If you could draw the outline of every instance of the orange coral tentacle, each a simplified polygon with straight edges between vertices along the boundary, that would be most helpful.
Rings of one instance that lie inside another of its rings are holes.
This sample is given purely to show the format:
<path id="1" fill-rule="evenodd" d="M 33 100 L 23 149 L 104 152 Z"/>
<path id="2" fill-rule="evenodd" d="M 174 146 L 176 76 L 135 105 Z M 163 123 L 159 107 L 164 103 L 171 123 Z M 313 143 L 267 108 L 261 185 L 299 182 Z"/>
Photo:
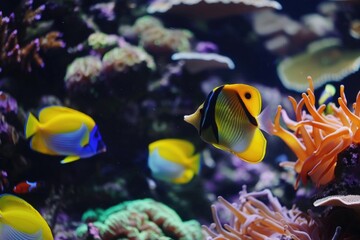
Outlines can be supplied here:
<path id="1" fill-rule="evenodd" d="M 360 116 L 360 91 L 359 91 L 356 98 L 356 102 L 353 104 L 356 106 L 353 106 L 354 110 L 354 114 L 358 116 Z"/>
<path id="2" fill-rule="evenodd" d="M 351 121 L 358 126 L 360 126 L 360 117 L 356 116 L 355 114 L 350 111 L 346 105 L 346 103 L 342 98 L 338 98 L 338 102 L 340 106 L 346 115 L 347 116 L 348 116 Z"/>
<path id="3" fill-rule="evenodd" d="M 302 97 L 303 99 L 307 109 L 315 121 L 323 122 L 329 124 L 330 124 L 325 117 L 324 117 L 317 112 L 314 106 L 315 105 L 312 105 L 308 96 L 304 93 L 303 92 Z"/>
<path id="4" fill-rule="evenodd" d="M 342 98 L 345 104 L 346 105 L 347 105 L 347 101 L 344 91 L 344 85 L 341 85 L 340 88 L 340 98 Z"/>
<path id="5" fill-rule="evenodd" d="M 272 132 L 274 136 L 275 135 L 281 138 L 290 148 L 296 155 L 299 159 L 305 159 L 307 154 L 306 154 L 304 146 L 303 146 L 297 138 L 288 131 L 281 127 L 280 124 L 280 118 L 281 106 L 278 106 L 278 110 L 275 116 L 274 125 Z"/>

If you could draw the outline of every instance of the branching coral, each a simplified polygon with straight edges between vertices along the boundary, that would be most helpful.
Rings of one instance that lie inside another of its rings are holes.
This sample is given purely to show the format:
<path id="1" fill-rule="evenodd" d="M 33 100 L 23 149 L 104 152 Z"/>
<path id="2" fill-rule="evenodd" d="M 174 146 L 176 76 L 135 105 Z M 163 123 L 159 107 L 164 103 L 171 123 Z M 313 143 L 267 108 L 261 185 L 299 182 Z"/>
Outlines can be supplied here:
<path id="1" fill-rule="evenodd" d="M 245 186 L 240 193 L 239 204 L 231 204 L 223 198 L 219 197 L 220 203 L 224 205 L 226 209 L 230 211 L 233 217 L 230 223 L 222 225 L 215 205 L 212 206 L 212 212 L 215 223 L 209 227 L 203 226 L 208 235 L 208 239 L 226 239 L 230 240 L 249 239 L 255 240 L 268 239 L 316 240 L 320 239 L 320 235 L 318 225 L 310 216 L 302 212 L 295 207 L 288 209 L 280 204 L 277 198 L 273 196 L 271 192 L 267 189 L 259 192 L 248 193 Z M 267 200 L 267 204 L 260 200 L 263 198 Z"/>
<path id="2" fill-rule="evenodd" d="M 169 239 L 164 237 L 166 236 L 172 239 L 202 239 L 202 233 L 199 223 L 193 220 L 183 222 L 177 214 L 171 209 L 162 203 L 149 199 L 144 199 L 125 202 L 114 206 L 104 211 L 100 210 L 95 211 L 91 211 L 90 217 L 90 221 L 97 218 L 97 221 L 93 223 L 93 226 L 99 229 L 101 239 L 105 240 L 116 239 L 128 239 L 132 240 L 151 239 Z M 77 235 L 81 240 L 87 233 L 87 227 L 89 226 L 84 224 L 77 229 Z M 95 213 L 99 213 L 98 217 Z M 85 212 L 84 216 L 88 214 Z"/>
<path id="3" fill-rule="evenodd" d="M 351 143 L 359 143 L 360 139 L 360 91 L 357 96 L 356 101 L 353 105 L 353 112 L 348 108 L 343 85 L 340 88 L 340 96 L 338 99 L 339 107 L 336 107 L 334 103 L 330 104 L 333 113 L 329 114 L 325 113 L 326 106 L 322 105 L 316 108 L 315 103 L 316 101 L 311 77 L 308 77 L 310 83 L 310 87 L 307 92 L 302 94 L 302 98 L 298 103 L 294 98 L 289 97 L 294 109 L 296 116 L 296 121 L 291 120 L 281 106 L 278 107 L 273 127 L 273 134 L 281 138 L 291 149 L 297 155 L 297 162 L 287 162 L 281 165 L 293 167 L 299 175 L 295 187 L 297 188 L 300 178 L 305 184 L 308 177 L 318 186 L 328 184 L 334 177 L 334 171 L 337 163 L 337 159 L 338 154 L 350 146 Z M 280 125 L 280 114 L 286 125 L 289 130 L 287 130 Z M 304 106 L 308 112 L 303 111 Z"/>
<path id="4" fill-rule="evenodd" d="M 4 17 L 0 11 L 0 72 L 6 67 L 10 65 L 19 65 L 24 70 L 30 72 L 32 69 L 32 64 L 42 67 L 45 65 L 39 53 L 41 50 L 46 51 L 53 48 L 60 48 L 65 46 L 64 42 L 58 39 L 61 35 L 59 32 L 55 31 L 50 32 L 44 36 L 36 38 L 30 41 L 26 40 L 26 28 L 41 18 L 41 13 L 45 10 L 45 5 L 42 5 L 35 9 L 32 8 L 32 1 L 25 1 L 24 11 L 23 16 L 17 16 L 13 13 L 6 17 Z M 20 18 L 21 20 L 19 26 L 16 26 Z"/>

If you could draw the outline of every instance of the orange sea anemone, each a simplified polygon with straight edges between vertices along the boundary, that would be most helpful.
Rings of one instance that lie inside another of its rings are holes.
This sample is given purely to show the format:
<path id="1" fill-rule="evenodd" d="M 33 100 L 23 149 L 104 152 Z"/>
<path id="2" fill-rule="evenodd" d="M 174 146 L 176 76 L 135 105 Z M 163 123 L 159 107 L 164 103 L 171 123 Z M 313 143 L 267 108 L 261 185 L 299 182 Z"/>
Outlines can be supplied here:
<path id="1" fill-rule="evenodd" d="M 327 184 L 334 179 L 334 173 L 337 162 L 337 155 L 353 143 L 360 143 L 360 91 L 357 96 L 356 101 L 352 106 L 353 112 L 348 108 L 343 85 L 340 86 L 340 96 L 338 99 L 339 108 L 334 103 L 330 103 L 331 113 L 325 114 L 326 105 L 322 104 L 317 109 L 315 106 L 315 98 L 313 84 L 311 77 L 308 77 L 310 85 L 306 93 L 302 93 L 302 99 L 298 102 L 292 97 L 288 97 L 294 108 L 296 117 L 295 121 L 290 119 L 285 111 L 279 105 L 274 121 L 272 133 L 282 139 L 291 149 L 297 155 L 297 162 L 286 162 L 280 165 L 287 167 L 293 167 L 299 175 L 295 185 L 297 189 L 300 178 L 305 184 L 308 177 L 318 186 Z M 280 114 L 284 122 L 289 130 L 287 130 L 280 125 Z M 303 110 L 304 106 L 307 111 Z"/>

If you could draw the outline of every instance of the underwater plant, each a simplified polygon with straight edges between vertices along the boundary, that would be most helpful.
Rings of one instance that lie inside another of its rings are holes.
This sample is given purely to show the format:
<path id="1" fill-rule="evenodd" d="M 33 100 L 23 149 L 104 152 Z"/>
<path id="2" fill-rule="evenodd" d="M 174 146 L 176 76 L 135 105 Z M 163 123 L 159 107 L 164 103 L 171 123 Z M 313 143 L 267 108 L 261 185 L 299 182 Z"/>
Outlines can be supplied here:
<path id="1" fill-rule="evenodd" d="M 318 107 L 314 106 L 316 102 L 313 84 L 311 77 L 307 77 L 310 83 L 310 87 L 307 92 L 302 94 L 302 99 L 298 102 L 292 97 L 288 97 L 292 104 L 296 116 L 295 120 L 290 119 L 285 111 L 279 105 L 275 118 L 272 133 L 280 138 L 287 144 L 297 157 L 297 162 L 283 162 L 281 166 L 294 168 L 299 175 L 295 185 L 297 189 L 300 179 L 306 184 L 308 176 L 317 187 L 328 184 L 336 176 L 334 174 L 338 159 L 338 154 L 345 150 L 353 143 L 359 143 L 360 139 L 360 94 L 357 95 L 356 101 L 353 105 L 353 112 L 348 107 L 343 85 L 340 86 L 340 96 L 338 99 L 339 108 L 333 102 L 329 105 L 332 110 L 330 113 L 325 113 L 326 105 L 323 104 Z M 289 131 L 280 125 L 280 116 L 281 116 Z M 307 111 L 303 111 L 304 106 Z"/>
<path id="2" fill-rule="evenodd" d="M 226 239 L 230 240 L 245 239 L 282 239 L 305 240 L 313 240 L 320 239 L 320 235 L 318 223 L 309 215 L 300 211 L 295 207 L 288 209 L 280 204 L 277 198 L 273 196 L 270 190 L 266 189 L 262 191 L 248 193 L 244 185 L 242 191 L 240 191 L 239 202 L 231 204 L 222 197 L 218 198 L 219 202 L 232 214 L 231 222 L 222 224 L 216 206 L 212 205 L 212 212 L 215 223 L 209 226 L 202 226 L 208 236 L 207 240 L 214 239 Z M 261 201 L 264 197 L 267 201 Z"/>
<path id="3" fill-rule="evenodd" d="M 184 240 L 191 239 L 202 239 L 202 233 L 200 225 L 197 221 L 193 220 L 183 222 L 174 210 L 163 204 L 150 199 L 127 201 L 114 206 L 106 210 L 99 209 L 93 210 L 89 210 L 83 214 L 83 222 L 92 223 L 92 228 L 96 227 L 102 240 L 121 239 L 169 239 L 167 238 Z M 88 232 L 89 224 L 82 224 L 77 229 L 77 235 L 79 239 L 86 239 Z"/>

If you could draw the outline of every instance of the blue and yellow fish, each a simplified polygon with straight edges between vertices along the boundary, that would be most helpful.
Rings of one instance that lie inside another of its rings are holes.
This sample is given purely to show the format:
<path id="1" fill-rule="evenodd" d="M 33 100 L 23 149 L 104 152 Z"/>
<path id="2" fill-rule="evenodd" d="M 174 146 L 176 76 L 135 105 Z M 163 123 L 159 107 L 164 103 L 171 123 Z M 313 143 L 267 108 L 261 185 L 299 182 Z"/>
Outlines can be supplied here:
<path id="1" fill-rule="evenodd" d="M 205 101 L 193 114 L 184 116 L 184 120 L 194 126 L 198 131 L 201 138 L 205 141 L 220 149 L 230 152 L 247 162 L 254 163 L 261 162 L 265 155 L 267 142 L 263 134 L 260 129 L 269 132 L 271 127 L 270 120 L 266 119 L 269 114 L 267 110 L 260 114 L 262 105 L 260 92 L 254 87 L 243 84 L 229 84 L 214 88 L 207 97 Z"/>
<path id="2" fill-rule="evenodd" d="M 48 225 L 44 219 L 36 209 L 35 209 L 28 203 L 22 199 L 13 195 L 8 194 L 0 195 L 0 239 L 13 240 L 53 240 L 53 236 L 50 229 Z"/>
<path id="3" fill-rule="evenodd" d="M 28 116 L 25 127 L 25 135 L 27 139 L 31 137 L 31 141 L 30 145 L 32 149 L 41 153 L 60 156 L 68 156 L 60 162 L 63 163 L 68 163 L 83 158 L 88 158 L 98 153 L 106 151 L 106 147 L 102 139 L 99 131 L 93 119 L 89 116 L 83 113 L 73 109 L 61 106 L 50 106 L 42 109 L 39 113 L 39 120 L 35 118 L 35 116 L 30 113 Z"/>
<path id="4" fill-rule="evenodd" d="M 163 139 L 156 141 L 149 144 L 149 150 L 148 165 L 151 171 L 154 178 L 172 183 L 180 184 L 184 184 L 189 182 L 194 176 L 199 173 L 200 167 L 200 154 L 194 154 L 195 148 L 193 144 L 188 141 L 180 139 Z"/>

